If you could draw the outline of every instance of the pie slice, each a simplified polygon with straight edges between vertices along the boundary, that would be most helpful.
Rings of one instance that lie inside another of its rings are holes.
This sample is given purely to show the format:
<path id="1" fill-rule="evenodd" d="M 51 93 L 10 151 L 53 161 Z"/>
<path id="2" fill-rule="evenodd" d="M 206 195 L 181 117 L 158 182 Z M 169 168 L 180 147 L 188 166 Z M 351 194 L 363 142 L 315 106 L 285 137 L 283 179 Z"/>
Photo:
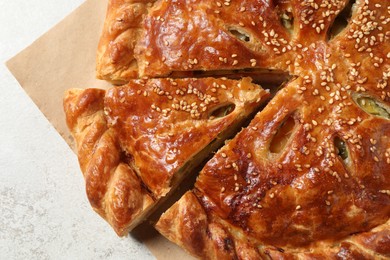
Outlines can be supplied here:
<path id="1" fill-rule="evenodd" d="M 388 259 L 390 255 L 390 112 L 390 102 L 381 100 L 373 91 L 362 93 L 340 89 L 338 94 L 327 97 L 325 102 L 311 91 L 304 91 L 305 84 L 320 89 L 321 81 L 314 81 L 308 84 L 304 78 L 298 78 L 285 86 L 252 121 L 248 126 L 226 145 L 205 165 L 196 182 L 194 190 L 187 193 L 161 217 L 156 227 L 162 234 L 195 256 L 204 259 Z M 369 90 L 374 89 L 377 84 L 368 82 L 364 85 Z M 313 79 L 320 78 L 321 72 L 313 72 Z M 328 85 L 333 88 L 340 84 L 336 81 Z M 355 89 L 357 85 L 351 85 L 351 89 Z"/>
<path id="2" fill-rule="evenodd" d="M 239 130 L 244 121 L 269 97 L 269 93 L 246 78 L 239 80 L 205 78 L 201 79 L 162 79 L 134 80 L 126 85 L 109 89 L 108 91 L 96 89 L 72 89 L 67 92 L 63 102 L 68 126 L 77 143 L 79 163 L 86 182 L 87 196 L 92 206 L 115 230 L 120 235 L 124 235 L 144 219 L 161 199 L 165 197 L 178 186 L 181 181 L 191 173 L 191 169 L 205 159 L 213 151 L 220 147 L 225 140 Z"/>

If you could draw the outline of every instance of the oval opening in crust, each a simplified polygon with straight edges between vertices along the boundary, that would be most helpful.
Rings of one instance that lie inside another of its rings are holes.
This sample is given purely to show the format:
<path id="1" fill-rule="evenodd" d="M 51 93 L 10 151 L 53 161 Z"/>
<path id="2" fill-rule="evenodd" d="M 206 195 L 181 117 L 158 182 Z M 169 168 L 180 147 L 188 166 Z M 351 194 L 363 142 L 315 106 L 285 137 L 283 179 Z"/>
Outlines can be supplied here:
<path id="1" fill-rule="evenodd" d="M 234 28 L 230 29 L 229 28 L 229 32 L 234 36 L 240 40 L 245 42 L 249 42 L 250 40 L 250 36 L 247 34 L 243 32 L 236 29 L 232 29 Z"/>
<path id="2" fill-rule="evenodd" d="M 339 34 L 347 27 L 350 20 L 352 16 L 353 11 L 356 0 L 350 0 L 346 5 L 344 9 L 338 14 L 329 30 L 328 31 L 328 39 L 330 40 L 337 36 Z"/>
<path id="3" fill-rule="evenodd" d="M 338 137 L 337 136 L 334 140 L 334 145 L 336 149 L 336 153 L 345 163 L 348 160 L 349 156 L 349 152 L 345 141 L 342 139 Z"/>
<path id="4" fill-rule="evenodd" d="M 280 126 L 273 138 L 270 144 L 270 148 L 269 148 L 271 153 L 279 153 L 284 149 L 290 138 L 293 132 L 295 125 L 295 121 L 292 115 L 290 115 Z"/>
<path id="5" fill-rule="evenodd" d="M 291 34 L 293 33 L 294 29 L 294 18 L 292 8 L 290 1 L 278 0 L 274 0 L 275 9 L 280 19 L 280 21 L 283 27 Z"/>
<path id="6" fill-rule="evenodd" d="M 215 119 L 224 117 L 228 115 L 233 112 L 235 108 L 235 104 L 233 103 L 229 103 L 216 107 L 210 112 L 209 117 L 211 119 Z"/>
<path id="7" fill-rule="evenodd" d="M 387 119 L 390 119 L 390 109 L 386 105 L 372 97 L 367 96 L 363 96 L 356 94 L 354 96 L 353 94 L 353 99 L 358 106 L 364 111 L 369 114 Z"/>
<path id="8" fill-rule="evenodd" d="M 280 17 L 282 25 L 286 28 L 289 33 L 292 33 L 294 30 L 294 18 L 291 11 L 285 10 L 286 11 L 282 13 Z"/>

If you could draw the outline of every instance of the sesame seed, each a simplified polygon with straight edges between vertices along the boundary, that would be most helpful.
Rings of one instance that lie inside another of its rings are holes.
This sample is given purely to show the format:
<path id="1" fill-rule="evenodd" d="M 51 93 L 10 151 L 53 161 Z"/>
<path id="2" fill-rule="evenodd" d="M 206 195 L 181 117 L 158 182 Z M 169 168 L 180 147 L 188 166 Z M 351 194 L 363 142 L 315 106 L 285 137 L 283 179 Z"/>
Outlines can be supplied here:
<path id="1" fill-rule="evenodd" d="M 390 190 L 379 190 L 379 192 L 385 194 L 390 195 Z"/>

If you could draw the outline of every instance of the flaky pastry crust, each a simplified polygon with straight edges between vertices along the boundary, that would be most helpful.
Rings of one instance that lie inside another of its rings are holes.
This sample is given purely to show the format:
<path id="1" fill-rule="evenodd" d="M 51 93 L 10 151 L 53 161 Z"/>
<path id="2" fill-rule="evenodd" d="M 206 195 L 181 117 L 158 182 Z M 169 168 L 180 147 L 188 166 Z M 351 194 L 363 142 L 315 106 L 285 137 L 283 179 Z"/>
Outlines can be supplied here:
<path id="1" fill-rule="evenodd" d="M 72 89 L 67 92 L 64 99 L 64 107 L 68 126 L 76 141 L 80 166 L 85 178 L 87 195 L 94 210 L 110 223 L 118 235 L 124 235 L 144 219 L 156 205 L 158 201 L 179 184 L 182 179 L 191 173 L 191 169 L 209 155 L 203 151 L 209 146 L 214 149 L 239 127 L 243 120 L 267 99 L 270 94 L 253 83 L 247 78 L 239 81 L 233 80 L 205 78 L 207 79 L 163 79 L 135 80 L 124 86 L 112 88 L 107 91 L 96 89 Z"/>

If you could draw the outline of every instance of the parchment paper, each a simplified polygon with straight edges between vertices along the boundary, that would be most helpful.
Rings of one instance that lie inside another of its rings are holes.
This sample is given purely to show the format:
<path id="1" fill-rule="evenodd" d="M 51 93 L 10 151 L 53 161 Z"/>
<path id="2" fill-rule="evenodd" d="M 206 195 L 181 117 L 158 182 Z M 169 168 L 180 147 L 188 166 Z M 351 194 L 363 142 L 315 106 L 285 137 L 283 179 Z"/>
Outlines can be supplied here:
<path id="1" fill-rule="evenodd" d="M 109 88 L 110 84 L 95 78 L 95 63 L 96 51 L 106 12 L 107 0 L 88 0 L 53 28 L 6 63 L 8 67 L 23 88 L 73 150 L 74 144 L 66 125 L 62 104 L 63 94 L 67 88 Z M 130 234 L 146 244 L 157 259 L 193 259 L 181 249 L 157 233 L 149 223 L 144 223 Z"/>

